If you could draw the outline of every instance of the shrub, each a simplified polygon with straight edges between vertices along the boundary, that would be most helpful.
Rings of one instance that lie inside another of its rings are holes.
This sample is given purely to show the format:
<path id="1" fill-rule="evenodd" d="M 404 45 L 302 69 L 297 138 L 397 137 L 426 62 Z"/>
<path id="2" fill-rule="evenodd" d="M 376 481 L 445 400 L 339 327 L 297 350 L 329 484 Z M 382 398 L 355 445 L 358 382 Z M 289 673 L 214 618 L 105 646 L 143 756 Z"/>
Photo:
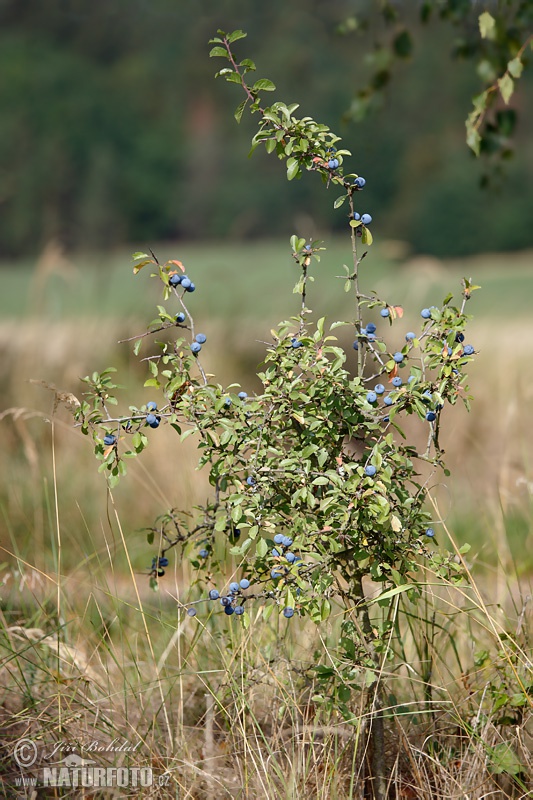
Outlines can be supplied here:
<path id="1" fill-rule="evenodd" d="M 235 624 L 250 625 L 249 604 L 262 603 L 264 618 L 280 612 L 288 621 L 300 615 L 320 624 L 329 618 L 334 603 L 343 617 L 334 665 L 315 667 L 320 689 L 314 701 L 338 710 L 348 722 L 354 719 L 350 699 L 365 691 L 372 720 L 370 737 L 374 797 L 385 797 L 384 736 L 381 675 L 384 659 L 389 658 L 394 616 L 387 612 L 404 592 L 412 603 L 421 595 L 420 574 L 423 562 L 441 579 L 459 581 L 462 573 L 455 555 L 438 549 L 438 527 L 428 503 L 434 472 L 444 469 L 439 434 L 445 408 L 461 400 L 468 406 L 465 369 L 476 351 L 464 343 L 465 307 L 475 287 L 464 278 L 459 304 L 449 294 L 440 305 L 421 310 L 419 331 L 402 330 L 403 308 L 362 289 L 362 264 L 372 244 L 374 223 L 360 199 L 366 180 L 344 167 L 350 155 L 330 129 L 308 117 L 295 117 L 298 106 L 278 102 L 263 104 L 263 93 L 276 90 L 268 79 L 246 82 L 255 65 L 248 59 L 237 60 L 231 45 L 246 34 L 238 31 L 212 39 L 211 56 L 224 58 L 227 64 L 216 74 L 241 87 L 245 96 L 235 113 L 238 122 L 247 108 L 260 119 L 251 149 L 261 146 L 285 163 L 288 181 L 316 172 L 326 187 L 339 191 L 333 206 L 346 210 L 353 259 L 342 278 L 345 291 L 353 295 L 354 319 L 327 324 L 324 316 L 314 320 L 308 298 L 323 244 L 292 235 L 290 244 L 297 277 L 294 292 L 299 298 L 295 315 L 275 327 L 259 373 L 262 391 L 251 397 L 237 385 L 221 386 L 203 371 L 201 349 L 210 345 L 196 330 L 188 299 L 193 284 L 180 260 L 160 263 L 154 253 L 135 253 L 135 274 L 149 265 L 172 309 L 158 305 L 158 316 L 133 346 L 138 355 L 146 336 L 158 337 L 159 354 L 148 359 L 150 374 L 144 385 L 158 391 L 159 399 L 123 415 L 112 415 L 109 406 L 117 404 L 111 369 L 84 379 L 89 389 L 75 415 L 84 433 L 92 434 L 96 455 L 112 489 L 126 471 L 125 459 L 137 457 L 148 444 L 150 429 L 169 424 L 181 438 L 197 436 L 200 467 L 207 468 L 213 497 L 192 516 L 175 509 L 164 514 L 147 536 L 152 545 L 155 531 L 162 531 L 163 548 L 153 558 L 149 576 L 154 589 L 163 578 L 171 550 L 181 547 L 205 581 L 205 603 L 216 602 Z M 229 588 L 209 586 L 210 577 L 221 567 L 219 540 L 226 540 L 225 553 L 241 558 L 242 574 Z M 343 351 L 333 332 L 346 325 L 353 333 L 353 346 Z M 381 587 L 376 599 L 367 599 L 362 581 L 369 578 Z M 401 423 L 411 415 L 418 429 L 412 442 L 404 434 Z M 386 611 L 377 619 L 371 619 L 372 603 Z M 379 325 L 371 321 L 377 311 Z"/>

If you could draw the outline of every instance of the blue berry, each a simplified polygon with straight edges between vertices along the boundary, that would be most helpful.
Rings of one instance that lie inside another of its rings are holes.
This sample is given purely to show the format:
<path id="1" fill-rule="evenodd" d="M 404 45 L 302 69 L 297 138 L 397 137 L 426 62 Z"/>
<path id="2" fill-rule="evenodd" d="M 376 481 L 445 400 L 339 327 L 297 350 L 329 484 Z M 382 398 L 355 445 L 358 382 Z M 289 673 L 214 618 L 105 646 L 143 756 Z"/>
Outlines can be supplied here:
<path id="1" fill-rule="evenodd" d="M 471 345 L 468 344 L 464 346 L 464 354 L 468 356 L 471 355 L 473 355 L 475 351 L 475 348 Z"/>
<path id="2" fill-rule="evenodd" d="M 402 353 L 398 351 L 399 352 L 394 353 L 393 358 L 396 363 L 402 363 L 404 359 L 404 357 Z"/>
<path id="3" fill-rule="evenodd" d="M 230 407 L 232 403 L 231 398 L 228 397 L 224 399 L 224 404 L 226 407 Z"/>
<path id="4" fill-rule="evenodd" d="M 354 184 L 356 186 L 359 188 L 363 188 L 365 186 L 366 182 L 366 181 L 363 177 L 359 177 L 355 179 Z"/>
<path id="5" fill-rule="evenodd" d="M 369 225 L 372 221 L 372 217 L 370 214 L 366 213 L 361 216 L 361 220 L 364 225 Z"/>
<path id="6" fill-rule="evenodd" d="M 368 341 L 375 341 L 376 337 L 377 336 L 373 333 L 368 333 L 367 336 Z"/>
<path id="7" fill-rule="evenodd" d="M 427 404 L 427 403 L 431 402 L 432 398 L 432 394 L 429 390 L 425 390 L 422 396 L 422 401 Z"/>
<path id="8" fill-rule="evenodd" d="M 158 563 L 160 567 L 166 567 L 169 565 L 169 561 L 168 558 L 164 557 L 160 557 L 162 558 L 159 558 Z"/>
<path id="9" fill-rule="evenodd" d="M 187 611 L 188 616 L 192 617 L 196 616 L 197 612 L 195 608 L 188 608 Z"/>
<path id="10" fill-rule="evenodd" d="M 244 590 L 248 589 L 250 585 L 250 581 L 248 579 L 244 578 L 245 579 L 241 579 L 240 584 L 240 588 Z"/>
<path id="11" fill-rule="evenodd" d="M 435 421 L 436 417 L 436 413 L 432 411 L 430 411 L 426 413 L 426 420 L 430 422 L 431 422 Z"/>
<path id="12" fill-rule="evenodd" d="M 382 317 L 386 318 L 390 316 L 390 312 L 389 308 L 383 308 L 382 310 L 381 308 L 380 314 Z"/>
<path id="13" fill-rule="evenodd" d="M 254 486 L 256 483 L 255 479 L 251 476 L 248 476 L 246 480 L 246 483 L 250 486 Z"/>
<path id="14" fill-rule="evenodd" d="M 225 614 L 229 616 L 233 614 L 234 612 L 234 608 L 230 605 L 226 605 L 224 608 L 224 610 Z"/>
<path id="15" fill-rule="evenodd" d="M 204 548 L 203 548 L 199 551 L 198 555 L 202 558 L 207 558 L 208 554 L 208 550 Z"/>
<path id="16" fill-rule="evenodd" d="M 394 402 L 390 395 L 391 394 L 387 395 L 386 395 L 384 399 L 384 404 L 388 406 L 391 406 Z"/>
<path id="17" fill-rule="evenodd" d="M 463 333 L 460 332 L 456 334 L 455 341 L 459 343 L 463 342 L 465 337 Z"/>
<path id="18" fill-rule="evenodd" d="M 205 343 L 207 338 L 205 334 L 200 333 L 195 336 L 196 343 L 203 344 Z"/>
<path id="19" fill-rule="evenodd" d="M 333 159 L 330 159 L 328 162 L 328 167 L 333 170 L 339 167 L 339 160 L 336 158 Z"/>
<path id="20" fill-rule="evenodd" d="M 270 574 L 272 579 L 275 580 L 280 579 L 278 578 L 282 577 L 282 573 L 279 572 L 273 569 Z"/>
<path id="21" fill-rule="evenodd" d="M 425 319 L 429 319 L 431 316 L 431 311 L 427 308 L 425 308 L 420 312 L 422 317 Z"/>
<path id="22" fill-rule="evenodd" d="M 157 410 L 157 403 L 153 401 L 151 401 L 147 403 L 147 410 L 151 412 Z"/>
<path id="23" fill-rule="evenodd" d="M 296 560 L 296 556 L 295 554 L 291 552 L 287 552 L 285 556 L 287 561 L 290 563 L 292 563 Z"/>
<path id="24" fill-rule="evenodd" d="M 407 332 L 405 336 L 406 341 L 410 341 L 415 339 L 416 338 L 416 334 L 413 332 Z"/>
<path id="25" fill-rule="evenodd" d="M 286 607 L 283 611 L 283 615 L 287 618 L 292 618 L 294 614 L 294 609 L 291 607 Z"/>
<path id="26" fill-rule="evenodd" d="M 356 349 L 356 352 L 359 348 L 359 344 L 357 340 L 355 341 L 354 341 L 352 346 L 355 351 Z"/>
<path id="27" fill-rule="evenodd" d="M 398 388 L 402 386 L 403 382 L 401 378 L 402 377 L 397 376 L 393 378 L 391 382 L 394 387 Z"/>
<path id="28" fill-rule="evenodd" d="M 234 613 L 237 615 L 243 615 L 244 613 L 244 607 L 240 605 L 236 606 L 235 605 Z"/>
<path id="29" fill-rule="evenodd" d="M 295 338 L 292 338 L 291 341 L 291 346 L 296 349 L 302 346 L 302 342 Z"/>
<path id="30" fill-rule="evenodd" d="M 174 274 L 169 277 L 169 282 L 172 286 L 176 286 L 180 284 L 182 280 L 182 276 L 178 274 Z"/>
<path id="31" fill-rule="evenodd" d="M 200 343 L 196 342 L 193 342 L 190 349 L 193 354 L 197 354 L 201 351 L 202 347 Z"/>
<path id="32" fill-rule="evenodd" d="M 230 597 L 226 596 L 224 596 L 220 598 L 220 603 L 225 607 L 230 606 L 232 601 Z"/>
<path id="33" fill-rule="evenodd" d="M 284 536 L 282 540 L 282 542 L 283 546 L 288 547 L 292 546 L 293 540 L 291 537 L 285 536 Z"/>
<path id="34" fill-rule="evenodd" d="M 184 289 L 186 289 L 190 287 L 192 283 L 192 281 L 186 276 L 181 279 L 181 284 Z"/>
<path id="35" fill-rule="evenodd" d="M 180 312 L 176 314 L 175 318 L 177 323 L 182 323 L 185 321 L 186 317 L 184 313 L 182 312 Z"/>
<path id="36" fill-rule="evenodd" d="M 233 593 L 237 593 L 239 590 L 239 583 L 235 582 L 231 582 L 229 586 L 229 590 Z"/>
<path id="37" fill-rule="evenodd" d="M 434 537 L 435 533 L 433 528 L 430 527 L 426 529 L 425 534 L 427 536 L 431 538 Z"/>
<path id="38" fill-rule="evenodd" d="M 104 445 L 109 446 L 111 446 L 115 444 L 117 440 L 115 436 L 111 434 L 107 434 L 103 439 Z"/>
<path id="39" fill-rule="evenodd" d="M 213 589 L 209 591 L 209 599 L 213 600 L 217 600 L 220 597 L 219 592 L 217 589 Z"/>
<path id="40" fill-rule="evenodd" d="M 371 391 L 367 393 L 366 398 L 367 402 L 372 403 L 370 404 L 375 403 L 377 399 L 377 394 L 373 391 Z"/>
<path id="41" fill-rule="evenodd" d="M 243 391 L 242 391 L 238 393 L 238 395 L 239 399 L 244 400 L 248 397 L 247 393 Z"/>
<path id="42" fill-rule="evenodd" d="M 383 394 L 385 390 L 385 386 L 382 384 L 378 383 L 374 388 L 374 392 L 379 395 Z"/>
<path id="43" fill-rule="evenodd" d="M 271 555 L 274 557 L 279 557 L 280 555 L 279 551 L 275 548 L 274 547 L 271 551 Z"/>
<path id="44" fill-rule="evenodd" d="M 376 473 L 376 467 L 372 465 L 369 465 L 365 467 L 365 474 L 370 477 L 373 477 Z"/>
<path id="45" fill-rule="evenodd" d="M 186 287 L 186 291 L 190 293 L 194 292 L 196 288 L 195 284 L 192 281 L 189 286 Z M 182 284 L 183 286 L 183 282 L 182 280 Z"/>
<path id="46" fill-rule="evenodd" d="M 365 329 L 367 333 L 375 333 L 377 329 L 375 324 L 373 323 L 369 323 L 366 325 L 366 329 Z"/>
<path id="47" fill-rule="evenodd" d="M 359 221 L 361 219 L 361 215 L 357 212 L 354 212 L 353 217 L 354 220 Z"/>
<path id="48" fill-rule="evenodd" d="M 281 534 L 276 534 L 274 537 L 274 542 L 277 544 L 282 544 L 284 538 L 285 538 L 283 534 L 279 533 Z"/>
<path id="49" fill-rule="evenodd" d="M 417 379 L 416 376 L 412 375 L 410 375 L 408 379 L 408 383 L 416 382 Z"/>
<path id="50" fill-rule="evenodd" d="M 157 427 L 158 423 L 159 425 L 158 418 L 153 413 L 149 413 L 146 417 L 146 423 L 151 426 Z"/>

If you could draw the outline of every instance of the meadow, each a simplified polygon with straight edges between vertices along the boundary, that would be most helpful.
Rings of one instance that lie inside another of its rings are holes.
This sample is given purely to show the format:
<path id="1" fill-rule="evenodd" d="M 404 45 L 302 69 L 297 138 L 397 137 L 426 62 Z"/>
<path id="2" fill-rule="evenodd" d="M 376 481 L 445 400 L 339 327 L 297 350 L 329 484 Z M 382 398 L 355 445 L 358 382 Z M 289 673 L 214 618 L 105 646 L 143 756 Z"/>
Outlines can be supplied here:
<path id="1" fill-rule="evenodd" d="M 0 302 L 0 443 L 1 485 L 0 727 L 4 749 L 0 764 L 0 782 L 6 797 L 30 797 L 30 789 L 14 785 L 19 771 L 11 756 L 13 742 L 27 736 L 50 748 L 52 743 L 125 740 L 140 744 L 134 755 L 112 751 L 99 755 L 99 765 L 150 765 L 158 779 L 142 796 L 168 798 L 360 798 L 364 769 L 365 713 L 347 722 L 323 704 L 312 667 L 327 664 L 338 634 L 336 612 L 322 629 L 304 620 L 264 619 L 258 607 L 247 630 L 203 604 L 196 618 L 188 618 L 180 606 L 202 595 L 188 558 L 174 557 L 157 594 L 149 591 L 147 574 L 154 548 L 146 543 L 146 529 L 169 507 L 189 508 L 207 497 L 206 477 L 195 471 L 196 453 L 191 440 L 180 444 L 166 425 L 151 433 L 149 448 L 110 495 L 89 444 L 47 384 L 80 396 L 80 376 L 116 365 L 125 407 L 152 399 L 153 390 L 142 388 L 146 373 L 123 340 L 142 332 L 154 315 L 159 291 L 147 272 L 132 276 L 130 250 L 68 259 L 52 249 L 36 262 L 2 266 Z M 434 492 L 439 545 L 455 552 L 467 575 L 464 584 L 438 586 L 428 573 L 422 618 L 417 620 L 407 598 L 395 601 L 396 630 L 382 668 L 388 689 L 387 725 L 390 739 L 391 797 L 451 798 L 526 797 L 532 786 L 531 637 L 533 430 L 528 419 L 533 399 L 530 356 L 532 341 L 533 253 L 494 254 L 450 262 L 410 256 L 401 242 L 374 247 L 362 266 L 365 284 L 405 307 L 405 317 L 394 325 L 401 337 L 417 323 L 419 309 L 460 288 L 463 274 L 482 286 L 466 309 L 474 316 L 466 339 L 480 351 L 470 369 L 472 412 L 458 406 L 446 422 L 442 436 L 451 477 L 442 479 Z M 259 388 L 254 374 L 273 324 L 298 311 L 292 289 L 296 273 L 286 241 L 267 241 L 234 245 L 165 244 L 154 249 L 160 260 L 180 258 L 198 287 L 189 302 L 209 341 L 204 365 L 222 383 L 238 382 L 251 394 Z M 310 291 L 327 320 L 350 319 L 353 312 L 339 276 L 351 256 L 343 241 L 332 239 L 324 253 Z M 340 328 L 339 339 L 351 359 L 351 335 Z M 63 790 L 38 797 L 82 796 Z M 228 580 L 239 565 L 228 558 Z M 115 796 L 136 796 L 132 788 Z"/>

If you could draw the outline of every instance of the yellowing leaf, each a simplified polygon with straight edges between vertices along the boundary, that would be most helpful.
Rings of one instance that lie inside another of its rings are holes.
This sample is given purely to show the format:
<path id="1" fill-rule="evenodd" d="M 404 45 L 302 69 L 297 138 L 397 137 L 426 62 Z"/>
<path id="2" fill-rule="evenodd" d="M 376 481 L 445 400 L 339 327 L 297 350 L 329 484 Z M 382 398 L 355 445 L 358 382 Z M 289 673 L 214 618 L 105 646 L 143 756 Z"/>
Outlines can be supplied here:
<path id="1" fill-rule="evenodd" d="M 507 70 L 513 78 L 518 78 L 521 76 L 523 69 L 523 64 L 519 57 L 510 60 L 507 66 Z"/>
<path id="2" fill-rule="evenodd" d="M 507 105 L 514 91 L 514 82 L 510 75 L 507 72 L 502 78 L 498 80 L 498 84 L 503 100 Z"/>
<path id="3" fill-rule="evenodd" d="M 180 268 L 182 272 L 185 272 L 185 268 L 181 261 L 177 260 L 171 260 L 167 263 L 172 264 L 173 264 L 179 267 L 179 270 Z"/>
<path id="4" fill-rule="evenodd" d="M 391 517 L 391 524 L 392 530 L 396 533 L 400 532 L 402 528 L 402 524 L 400 520 L 397 516 L 393 515 Z"/>
<path id="5" fill-rule="evenodd" d="M 481 35 L 482 38 L 494 39 L 496 31 L 495 28 L 495 20 L 489 12 L 485 10 L 479 17 L 478 22 Z"/>

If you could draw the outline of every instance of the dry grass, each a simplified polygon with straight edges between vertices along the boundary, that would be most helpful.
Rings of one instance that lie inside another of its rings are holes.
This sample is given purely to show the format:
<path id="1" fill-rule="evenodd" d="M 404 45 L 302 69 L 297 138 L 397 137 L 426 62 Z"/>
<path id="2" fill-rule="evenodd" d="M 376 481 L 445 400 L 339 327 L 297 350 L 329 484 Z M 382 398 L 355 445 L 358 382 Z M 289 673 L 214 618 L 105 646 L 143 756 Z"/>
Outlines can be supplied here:
<path id="1" fill-rule="evenodd" d="M 195 471 L 196 457 L 191 440 L 178 447 L 173 433 L 164 426 L 152 434 L 146 455 L 129 464 L 129 478 L 110 496 L 96 469 L 89 442 L 75 429 L 65 408 L 52 417 L 53 393 L 27 381 L 40 378 L 78 395 L 80 376 L 115 363 L 120 369 L 120 381 L 128 385 L 124 403 L 150 400 L 143 373 L 124 346 L 109 349 L 109 344 L 143 329 L 134 319 L 121 322 L 80 320 L 51 325 L 34 320 L 0 325 L 0 466 L 4 479 L 0 497 L 2 559 L 0 621 L 0 736 L 4 746 L 0 764 L 0 784 L 6 797 L 31 797 L 27 789 L 16 788 L 12 746 L 21 737 L 36 738 L 47 753 L 59 742 L 140 742 L 137 753 L 98 753 L 98 764 L 150 766 L 169 783 L 145 791 L 145 797 L 210 799 L 214 798 L 362 800 L 368 725 L 364 691 L 351 696 L 353 719 L 348 722 L 323 706 L 310 667 L 328 662 L 338 636 L 338 614 L 319 631 L 304 620 L 262 620 L 260 607 L 247 630 L 208 607 L 192 619 L 179 606 L 199 591 L 187 560 L 168 570 L 159 595 L 149 593 L 146 572 L 152 553 L 139 530 L 170 506 L 188 507 L 207 496 L 205 479 Z M 429 574 L 424 601 L 417 610 L 406 603 L 396 608 L 398 622 L 382 672 L 388 692 L 387 725 L 391 798 L 525 798 L 532 789 L 533 750 L 531 641 L 533 550 L 531 519 L 533 430 L 526 420 L 533 392 L 529 363 L 533 326 L 527 319 L 501 324 L 474 322 L 468 337 L 480 351 L 470 371 L 474 413 L 458 409 L 442 431 L 452 478 L 434 489 L 439 542 L 451 547 L 447 529 L 475 542 L 466 565 L 473 575 L 464 587 L 437 587 Z M 207 369 L 254 390 L 251 370 L 260 359 L 265 331 L 248 323 L 236 333 L 212 322 Z"/>

